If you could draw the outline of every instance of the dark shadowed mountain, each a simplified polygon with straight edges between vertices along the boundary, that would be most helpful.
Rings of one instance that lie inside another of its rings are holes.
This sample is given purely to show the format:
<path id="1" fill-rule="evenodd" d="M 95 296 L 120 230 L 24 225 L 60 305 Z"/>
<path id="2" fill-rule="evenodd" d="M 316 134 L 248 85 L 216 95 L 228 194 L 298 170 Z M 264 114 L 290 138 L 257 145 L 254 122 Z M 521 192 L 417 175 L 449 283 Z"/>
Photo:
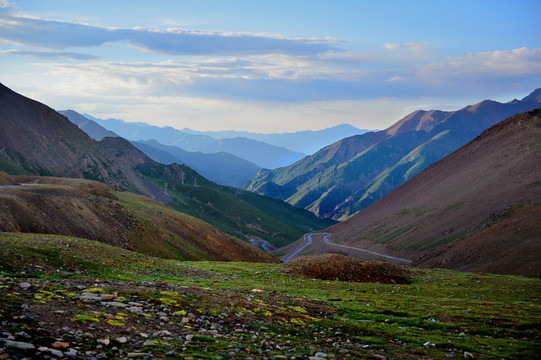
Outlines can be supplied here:
<path id="1" fill-rule="evenodd" d="M 104 137 L 118 137 L 120 136 L 113 132 L 106 129 L 92 120 L 86 118 L 80 114 L 72 110 L 61 110 L 57 112 L 65 116 L 91 137 L 96 140 L 98 140 Z"/>
<path id="2" fill-rule="evenodd" d="M 181 131 L 185 133 L 192 134 L 207 135 L 215 139 L 220 139 L 242 137 L 267 143 L 275 146 L 282 147 L 301 153 L 308 154 L 312 154 L 326 146 L 344 138 L 369 132 L 366 130 L 362 130 L 348 124 L 343 124 L 321 130 L 314 131 L 310 130 L 287 133 L 277 133 L 267 134 L 247 132 L 230 130 L 231 131 L 216 131 L 200 132 L 186 128 Z"/>
<path id="3" fill-rule="evenodd" d="M 284 200 L 293 205 L 307 209 L 322 217 L 343 220 L 376 201 L 389 192 L 407 181 L 432 163 L 442 158 L 474 138 L 487 128 L 514 114 L 541 106 L 541 89 L 538 89 L 522 100 L 514 100 L 508 103 L 500 103 L 488 100 L 454 111 L 417 111 L 407 116 L 386 130 L 350 137 L 328 146 L 311 156 L 305 158 L 287 167 L 271 170 L 262 170 L 243 186 L 252 191 Z"/>
<path id="4" fill-rule="evenodd" d="M 66 118 L 47 106 L 17 94 L 0 83 L 0 152 L 0 169 L 12 174 L 29 174 L 49 176 L 75 177 L 101 181 L 119 188 L 136 192 L 150 194 L 155 190 L 155 186 L 143 180 L 133 169 L 122 166 L 112 159 L 108 152 L 82 130 Z"/>
<path id="5" fill-rule="evenodd" d="M 104 120 L 93 117 L 88 114 L 84 114 L 85 117 L 95 121 L 102 126 L 131 141 L 150 140 L 155 140 L 162 144 L 179 147 L 184 150 L 192 152 L 215 153 L 222 152 L 226 152 L 251 162 L 262 168 L 272 169 L 277 167 L 286 166 L 304 157 L 306 155 L 285 148 L 267 144 L 263 142 L 240 137 L 217 140 L 207 135 L 191 134 L 185 133 L 171 127 L 160 127 L 149 125 L 145 123 L 130 123 L 116 119 L 110 119 Z"/>
<path id="6" fill-rule="evenodd" d="M 210 180 L 218 184 L 223 185 L 239 187 L 260 170 L 260 167 L 243 159 L 226 152 L 211 153 L 193 152 L 189 152 L 175 146 L 169 146 L 161 144 L 154 140 L 132 142 L 132 144 L 156 161 L 161 163 L 168 164 L 175 162 L 181 164 L 185 164 Z"/>
<path id="7" fill-rule="evenodd" d="M 172 164 L 166 165 L 155 162 L 122 137 L 105 137 L 96 142 L 64 116 L 43 104 L 20 95 L 0 84 L 0 170 L 12 175 L 17 174 L 80 178 L 100 181 L 120 189 L 139 193 L 166 203 L 173 208 L 205 220 L 221 230 L 242 239 L 259 238 L 282 245 L 298 239 L 305 232 L 327 227 L 331 223 L 322 221 L 310 213 L 280 201 L 248 192 L 215 184 L 185 165 Z"/>
<path id="8" fill-rule="evenodd" d="M 465 146 L 431 165 L 406 183 L 342 223 L 329 228 L 335 242 L 415 259 L 415 265 L 471 271 L 480 271 L 541 277 L 541 236 L 541 109 L 515 115 L 490 128 Z M 358 251 L 354 256 L 363 256 Z"/>

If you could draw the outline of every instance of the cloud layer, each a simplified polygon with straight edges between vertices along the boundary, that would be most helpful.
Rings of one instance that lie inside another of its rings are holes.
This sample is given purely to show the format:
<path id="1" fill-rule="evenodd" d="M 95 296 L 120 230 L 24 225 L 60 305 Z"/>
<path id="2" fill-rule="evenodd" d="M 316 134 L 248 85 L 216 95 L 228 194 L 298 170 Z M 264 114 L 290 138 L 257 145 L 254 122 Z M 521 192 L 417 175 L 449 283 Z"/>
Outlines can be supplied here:
<path id="1" fill-rule="evenodd" d="M 0 39 L 9 42 L 20 45 L 52 49 L 64 49 L 74 47 L 96 47 L 115 42 L 125 41 L 144 50 L 171 55 L 190 55 L 194 56 L 213 55 L 243 55 L 270 54 L 310 55 L 337 49 L 334 47 L 335 41 L 328 39 L 291 39 L 263 34 L 234 33 L 203 31 L 191 31 L 180 29 L 168 29 L 164 30 L 148 29 L 129 29 L 100 27 L 91 25 L 26 17 L 20 17 L 4 14 L 0 19 Z"/>
<path id="2" fill-rule="evenodd" d="M 170 122 L 196 120 L 207 128 L 184 122 L 176 126 L 200 129 L 238 128 L 248 130 L 249 119 L 265 119 L 269 127 L 256 129 L 260 131 L 275 131 L 280 128 L 289 131 L 309 128 L 310 122 L 319 121 L 323 127 L 348 121 L 360 127 L 384 128 L 411 109 L 412 102 L 439 103 L 448 99 L 464 98 L 481 100 L 493 93 L 505 93 L 512 89 L 528 92 L 541 85 L 541 48 L 521 48 L 453 54 L 446 52 L 446 47 L 426 41 L 381 42 L 371 47 L 354 46 L 333 38 L 294 38 L 277 34 L 191 30 L 174 28 L 164 29 L 107 27 L 68 21 L 51 20 L 29 15 L 14 14 L 6 0 L 0 0 L 0 62 L 2 81 L 12 80 L 36 98 L 59 108 L 73 107 L 100 116 L 122 117 L 129 120 L 169 119 Z M 227 119 L 228 126 L 211 126 L 216 119 Z M 395 110 L 387 110 L 391 103 L 400 104 Z M 371 103 L 381 104 L 378 108 L 370 110 Z M 372 125 L 361 125 L 370 120 Z"/>

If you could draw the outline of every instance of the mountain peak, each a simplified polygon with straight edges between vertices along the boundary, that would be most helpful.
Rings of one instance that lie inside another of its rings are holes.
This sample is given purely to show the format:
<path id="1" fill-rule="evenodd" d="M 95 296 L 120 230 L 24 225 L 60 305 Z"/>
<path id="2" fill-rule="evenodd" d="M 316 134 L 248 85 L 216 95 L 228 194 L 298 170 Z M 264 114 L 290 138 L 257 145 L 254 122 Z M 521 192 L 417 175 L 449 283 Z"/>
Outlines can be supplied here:
<path id="1" fill-rule="evenodd" d="M 537 88 L 531 93 L 529 95 L 522 99 L 522 102 L 536 102 L 541 103 L 541 88 Z"/>

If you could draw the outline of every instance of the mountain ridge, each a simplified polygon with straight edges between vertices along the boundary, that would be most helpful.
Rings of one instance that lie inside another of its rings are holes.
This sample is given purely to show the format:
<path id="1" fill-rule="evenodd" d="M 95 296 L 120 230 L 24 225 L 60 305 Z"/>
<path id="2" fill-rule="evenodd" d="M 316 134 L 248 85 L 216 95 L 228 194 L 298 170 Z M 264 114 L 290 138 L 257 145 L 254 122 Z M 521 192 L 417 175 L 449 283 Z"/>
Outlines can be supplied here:
<path id="1" fill-rule="evenodd" d="M 474 138 L 484 130 L 511 115 L 541 106 L 541 97 L 539 88 L 520 101 L 504 104 L 488 100 L 453 111 L 418 110 L 400 120 L 385 130 L 346 138 L 324 148 L 318 152 L 289 166 L 268 171 L 262 170 L 246 183 L 243 188 L 262 194 L 276 197 L 296 206 L 310 210 L 320 217 L 343 220 L 376 201 L 391 190 L 409 180 L 431 163 L 442 158 Z"/>
<path id="2" fill-rule="evenodd" d="M 541 259 L 541 246 L 539 242 L 541 205 L 541 108 L 526 112 L 515 115 L 489 128 L 474 139 L 451 154 L 433 163 L 412 179 L 345 221 L 328 229 L 333 235 L 333 241 L 340 243 L 415 258 L 414 264 L 418 266 L 440 267 L 465 271 L 480 271 L 526 275 L 540 277 L 538 264 Z"/>

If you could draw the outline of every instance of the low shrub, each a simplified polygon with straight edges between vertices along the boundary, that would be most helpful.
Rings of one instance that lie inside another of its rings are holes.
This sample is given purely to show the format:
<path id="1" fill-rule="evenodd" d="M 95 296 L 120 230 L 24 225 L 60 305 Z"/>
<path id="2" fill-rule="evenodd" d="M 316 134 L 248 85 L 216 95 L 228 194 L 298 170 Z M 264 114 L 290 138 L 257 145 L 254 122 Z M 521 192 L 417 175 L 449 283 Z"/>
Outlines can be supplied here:
<path id="1" fill-rule="evenodd" d="M 290 273 L 296 274 L 311 278 L 315 278 L 323 280 L 334 280 L 354 282 L 374 282 L 390 284 L 408 284 L 412 282 L 409 270 L 401 266 L 395 265 L 388 263 L 373 261 L 368 262 L 341 255 L 333 254 L 310 257 L 300 257 L 288 263 L 288 269 Z"/>

